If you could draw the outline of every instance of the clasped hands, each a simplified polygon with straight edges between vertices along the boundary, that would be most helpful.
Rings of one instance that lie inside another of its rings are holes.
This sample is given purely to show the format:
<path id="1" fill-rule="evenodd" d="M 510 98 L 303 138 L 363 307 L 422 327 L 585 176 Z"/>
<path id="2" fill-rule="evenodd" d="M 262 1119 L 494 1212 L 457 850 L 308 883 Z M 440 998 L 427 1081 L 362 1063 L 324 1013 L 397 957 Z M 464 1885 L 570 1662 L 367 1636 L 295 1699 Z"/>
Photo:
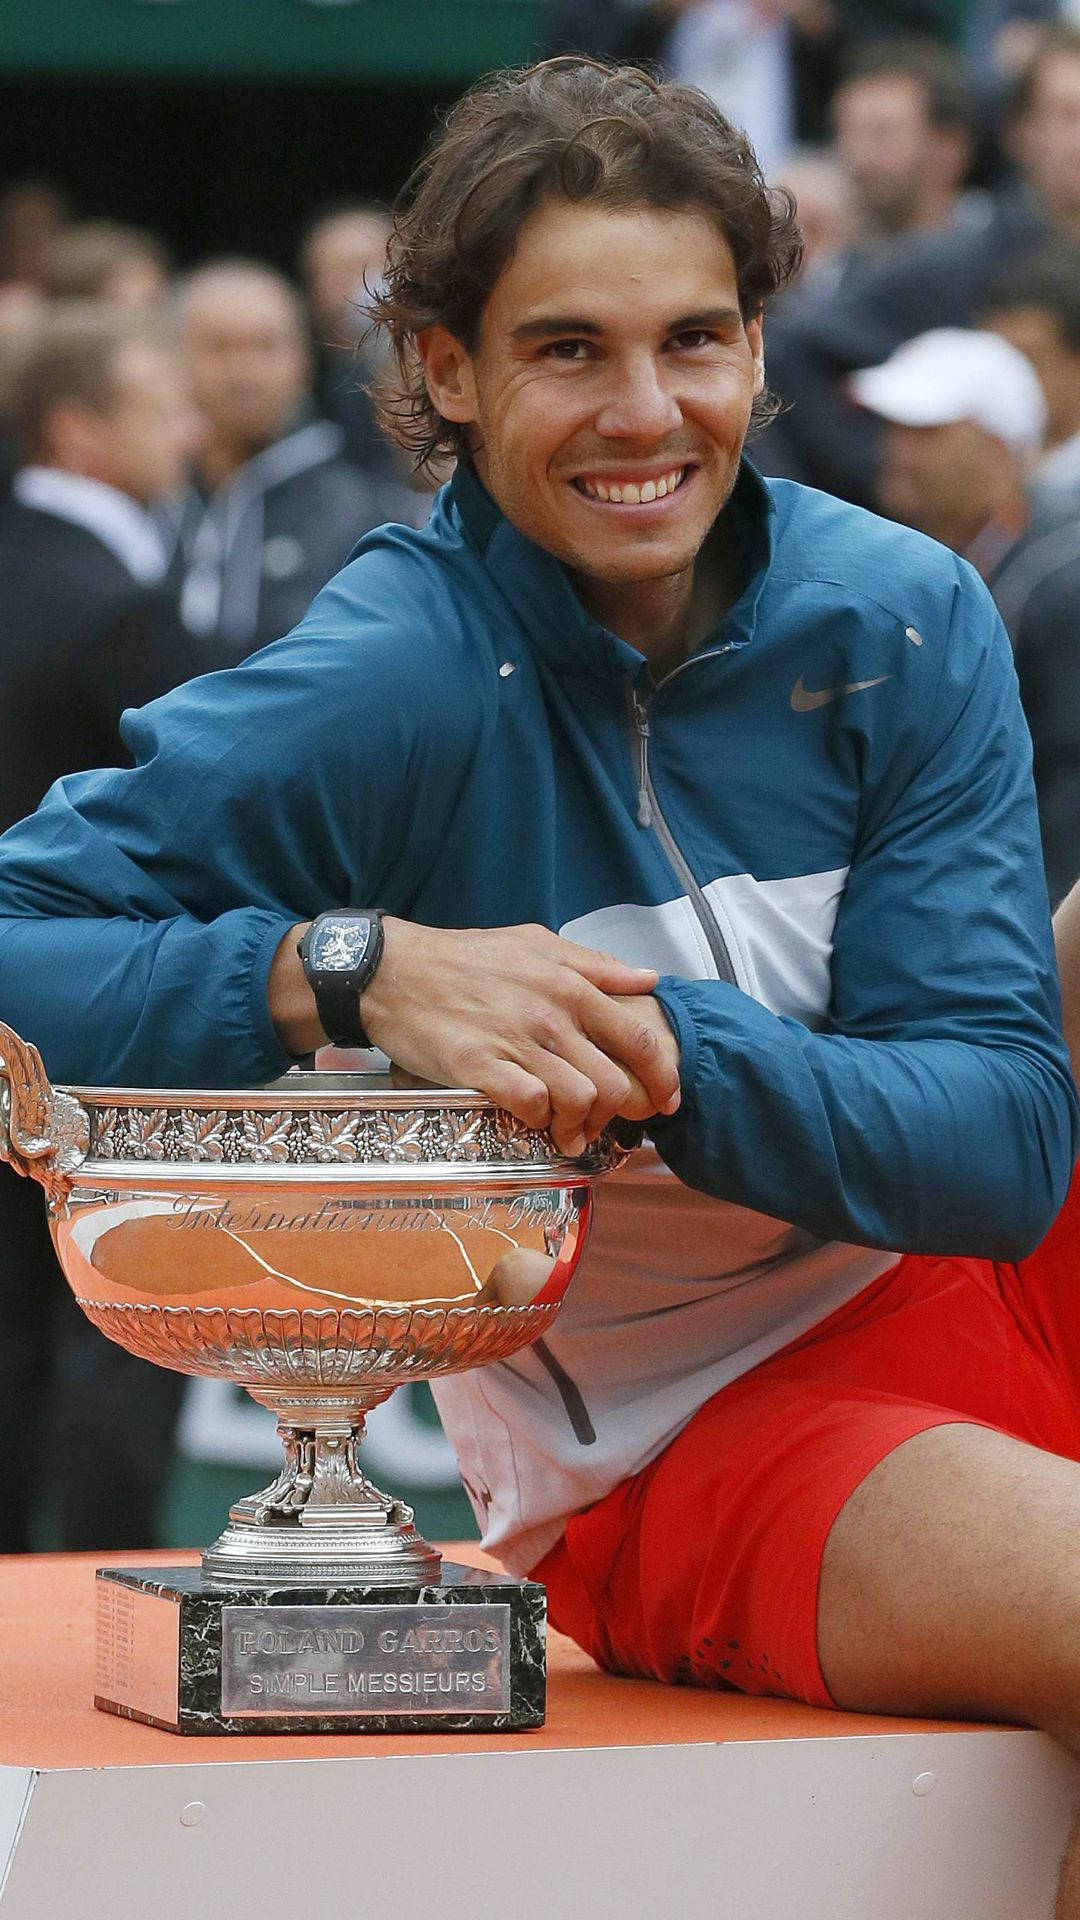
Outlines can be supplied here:
<path id="1" fill-rule="evenodd" d="M 371 1039 L 400 1069 L 437 1085 L 473 1087 L 531 1127 L 549 1128 L 558 1151 L 576 1156 L 616 1115 L 635 1122 L 675 1111 L 679 1103 L 679 1047 L 662 1007 L 653 995 L 658 975 L 532 925 L 486 930 L 450 930 L 423 926 L 386 916 L 381 963 L 361 999 L 362 1020 Z M 292 929 L 276 952 L 269 981 L 270 1013 L 283 1044 L 294 1056 L 312 1051 L 324 1042 L 309 988 L 294 951 L 302 927 Z"/>

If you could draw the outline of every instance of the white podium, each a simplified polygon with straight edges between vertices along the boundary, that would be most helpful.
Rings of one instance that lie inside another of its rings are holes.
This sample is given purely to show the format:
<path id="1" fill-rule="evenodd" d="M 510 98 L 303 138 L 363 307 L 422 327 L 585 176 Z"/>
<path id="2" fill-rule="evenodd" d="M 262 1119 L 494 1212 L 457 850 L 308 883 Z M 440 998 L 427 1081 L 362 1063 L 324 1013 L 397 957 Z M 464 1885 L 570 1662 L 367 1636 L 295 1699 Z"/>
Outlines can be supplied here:
<path id="1" fill-rule="evenodd" d="M 1036 1732 L 868 1718 L 603 1676 L 571 1644 L 551 1636 L 548 1726 L 517 1735 L 182 1738 L 96 1712 L 92 1706 L 92 1573 L 108 1556 L 0 1560 L 0 1920 L 419 1920 L 820 1920 L 1051 1920 L 1058 1862 L 1080 1795 L 1080 1768 Z M 127 1558 L 177 1562 L 177 1554 Z"/>

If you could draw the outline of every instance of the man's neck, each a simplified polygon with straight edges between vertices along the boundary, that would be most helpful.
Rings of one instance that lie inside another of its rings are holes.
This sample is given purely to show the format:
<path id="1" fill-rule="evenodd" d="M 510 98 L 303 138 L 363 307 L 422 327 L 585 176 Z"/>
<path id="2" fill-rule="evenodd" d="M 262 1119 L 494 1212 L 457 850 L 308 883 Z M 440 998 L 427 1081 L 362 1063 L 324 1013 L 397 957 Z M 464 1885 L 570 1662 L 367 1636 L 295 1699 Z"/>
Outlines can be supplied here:
<path id="1" fill-rule="evenodd" d="M 208 492 L 213 493 L 228 483 L 233 477 L 261 447 L 246 446 L 225 438 L 210 435 L 200 446 L 197 461 L 198 472 Z"/>
<path id="2" fill-rule="evenodd" d="M 585 606 L 605 627 L 639 651 L 647 660 L 654 680 L 659 682 L 684 662 L 735 603 L 740 590 L 738 559 L 728 519 L 722 515 L 693 564 L 680 573 L 647 581 L 607 582 L 576 573 L 573 582 Z"/>

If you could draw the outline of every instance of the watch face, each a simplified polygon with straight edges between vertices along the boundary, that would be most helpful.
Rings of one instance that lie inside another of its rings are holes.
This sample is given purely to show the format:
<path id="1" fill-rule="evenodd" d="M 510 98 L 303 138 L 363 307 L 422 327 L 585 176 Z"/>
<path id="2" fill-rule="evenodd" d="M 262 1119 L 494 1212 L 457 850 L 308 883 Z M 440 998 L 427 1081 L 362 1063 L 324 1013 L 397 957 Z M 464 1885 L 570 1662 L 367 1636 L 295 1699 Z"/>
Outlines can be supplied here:
<path id="1" fill-rule="evenodd" d="M 351 973 L 363 959 L 370 938 L 372 922 L 368 916 L 349 916 L 341 915 L 315 929 L 310 943 L 308 955 L 309 965 L 319 973 Z"/>

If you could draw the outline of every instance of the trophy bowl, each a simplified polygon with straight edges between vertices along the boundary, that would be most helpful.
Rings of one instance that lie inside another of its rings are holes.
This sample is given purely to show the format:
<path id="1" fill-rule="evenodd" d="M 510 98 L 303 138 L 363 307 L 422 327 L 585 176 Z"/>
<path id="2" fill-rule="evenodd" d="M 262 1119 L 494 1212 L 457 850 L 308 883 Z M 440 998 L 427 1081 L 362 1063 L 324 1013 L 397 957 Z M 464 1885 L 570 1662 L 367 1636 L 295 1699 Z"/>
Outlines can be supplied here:
<path id="1" fill-rule="evenodd" d="M 261 1091 L 140 1090 L 50 1086 L 37 1051 L 0 1023 L 0 1156 L 44 1185 L 56 1254 L 80 1307 L 103 1332 L 133 1353 L 178 1371 L 236 1381 L 277 1415 L 286 1458 L 275 1482 L 234 1505 L 224 1532 L 202 1558 L 206 1578 L 248 1587 L 413 1582 L 438 1578 L 440 1556 L 416 1531 L 410 1509 L 371 1486 L 356 1461 L 366 1413 L 400 1385 L 505 1359 L 550 1329 L 585 1244 L 594 1180 L 626 1156 L 609 1131 L 578 1159 L 561 1156 L 551 1140 L 470 1090 L 397 1090 L 385 1075 L 294 1072 Z"/>

